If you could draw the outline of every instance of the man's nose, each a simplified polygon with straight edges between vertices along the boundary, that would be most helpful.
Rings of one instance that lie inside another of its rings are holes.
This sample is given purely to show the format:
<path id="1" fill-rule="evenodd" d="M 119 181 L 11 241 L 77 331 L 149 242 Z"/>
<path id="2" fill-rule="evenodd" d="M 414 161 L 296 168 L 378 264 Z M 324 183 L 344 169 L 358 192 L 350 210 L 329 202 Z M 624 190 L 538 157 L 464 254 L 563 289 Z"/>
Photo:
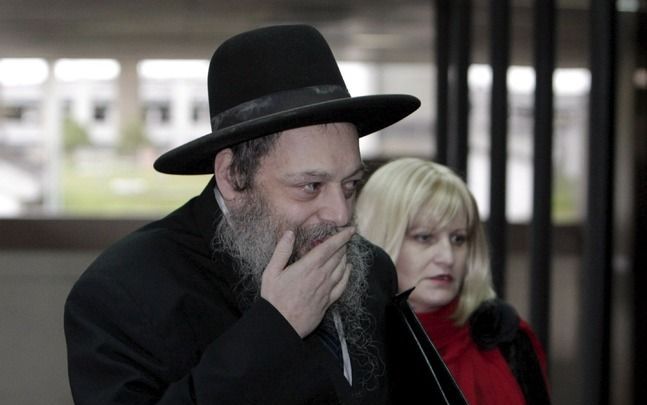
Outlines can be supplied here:
<path id="1" fill-rule="evenodd" d="M 324 194 L 319 212 L 319 216 L 322 221 L 334 223 L 337 226 L 344 226 L 348 224 L 350 220 L 352 207 L 351 204 L 351 200 L 346 197 L 341 187 L 329 187 Z"/>

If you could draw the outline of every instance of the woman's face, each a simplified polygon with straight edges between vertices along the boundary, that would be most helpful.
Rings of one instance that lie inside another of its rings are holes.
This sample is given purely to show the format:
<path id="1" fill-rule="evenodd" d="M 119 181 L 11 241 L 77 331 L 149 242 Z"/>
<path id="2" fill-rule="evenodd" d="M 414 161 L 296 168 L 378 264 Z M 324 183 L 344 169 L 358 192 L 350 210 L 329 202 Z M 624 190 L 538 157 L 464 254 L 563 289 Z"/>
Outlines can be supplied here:
<path id="1" fill-rule="evenodd" d="M 420 313 L 433 311 L 451 302 L 459 292 L 466 273 L 466 262 L 468 247 L 466 220 L 463 216 L 458 215 L 444 227 L 439 228 L 436 221 L 430 218 L 421 218 L 412 223 L 405 235 L 396 264 L 398 278 L 399 290 L 403 291 L 412 287 L 416 287 L 409 297 L 409 301 L 414 311 Z"/>

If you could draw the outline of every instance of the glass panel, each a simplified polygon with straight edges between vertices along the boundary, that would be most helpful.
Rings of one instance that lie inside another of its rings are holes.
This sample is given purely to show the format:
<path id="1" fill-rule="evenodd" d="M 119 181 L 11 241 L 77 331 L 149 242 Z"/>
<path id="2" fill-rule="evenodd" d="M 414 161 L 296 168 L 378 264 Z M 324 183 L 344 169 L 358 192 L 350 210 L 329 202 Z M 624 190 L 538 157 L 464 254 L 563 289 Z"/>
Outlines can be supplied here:
<path id="1" fill-rule="evenodd" d="M 590 75 L 588 69 L 560 68 L 555 70 L 553 80 L 554 102 L 553 177 L 553 218 L 556 223 L 572 223 L 581 221 L 584 208 L 585 184 L 581 181 L 585 172 L 586 136 L 587 131 L 588 99 Z M 507 187 L 506 215 L 509 221 L 515 223 L 529 222 L 532 214 L 533 150 L 533 133 L 534 71 L 531 67 L 513 66 L 508 71 L 508 83 L 509 99 Z M 491 73 L 488 65 L 472 65 L 469 72 L 471 109 L 470 116 L 470 153 L 468 169 L 468 182 L 478 202 L 484 218 L 488 218 L 489 206 L 489 128 Z"/>
<path id="2" fill-rule="evenodd" d="M 0 64 L 0 177 L 11 180 L 0 182 L 0 216 L 54 215 L 59 216 L 158 216 L 170 211 L 201 191 L 209 176 L 171 176 L 159 174 L 152 169 L 153 160 L 165 151 L 210 132 L 206 84 L 208 60 L 146 60 L 124 63 L 109 59 L 60 59 L 50 66 L 42 59 L 1 59 Z M 382 161 L 403 156 L 433 157 L 435 153 L 434 68 L 428 63 L 396 63 L 376 64 L 345 61 L 339 64 L 352 96 L 382 93 L 403 93 L 416 95 L 422 102 L 421 108 L 406 119 L 376 134 L 361 139 L 361 150 L 365 159 Z M 583 176 L 589 72 L 583 69 L 557 69 L 554 76 L 555 103 L 554 180 L 554 219 L 559 222 L 573 222 L 581 219 L 583 210 Z M 527 222 L 532 212 L 532 138 L 534 73 L 530 67 L 514 66 L 509 69 L 509 139 L 507 216 L 511 222 Z M 473 65 L 469 72 L 470 98 L 470 147 L 468 180 L 486 219 L 488 214 L 489 164 L 489 113 L 491 73 L 487 65 Z"/>

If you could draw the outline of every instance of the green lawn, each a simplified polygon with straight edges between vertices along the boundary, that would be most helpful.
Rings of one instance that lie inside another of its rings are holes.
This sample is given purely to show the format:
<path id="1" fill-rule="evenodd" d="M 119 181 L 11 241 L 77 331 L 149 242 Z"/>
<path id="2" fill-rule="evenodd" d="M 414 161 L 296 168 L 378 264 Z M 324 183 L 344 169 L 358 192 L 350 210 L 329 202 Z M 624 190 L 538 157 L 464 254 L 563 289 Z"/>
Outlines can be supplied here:
<path id="1" fill-rule="evenodd" d="M 553 187 L 552 210 L 552 218 L 555 223 L 572 223 L 581 221 L 581 215 L 578 210 L 575 192 L 579 189 L 572 179 L 567 179 L 563 177 L 555 176 Z"/>
<path id="2" fill-rule="evenodd" d="M 168 213 L 201 192 L 211 176 L 185 176 L 167 175 L 156 172 L 151 165 L 139 163 L 132 159 L 96 159 L 101 162 L 77 162 L 67 161 L 61 171 L 61 210 L 64 215 L 79 216 L 119 217 L 132 216 L 158 216 Z"/>
<path id="3" fill-rule="evenodd" d="M 154 171 L 151 161 L 145 162 L 109 155 L 98 155 L 78 161 L 68 158 L 62 168 L 61 193 L 61 211 L 62 215 L 104 217 L 157 217 L 165 214 L 180 206 L 191 197 L 199 194 L 210 179 L 211 175 L 189 176 L 167 175 Z M 558 223 L 573 222 L 579 220 L 574 193 L 574 185 L 565 179 L 557 177 L 554 184 L 553 205 L 553 219 Z"/>

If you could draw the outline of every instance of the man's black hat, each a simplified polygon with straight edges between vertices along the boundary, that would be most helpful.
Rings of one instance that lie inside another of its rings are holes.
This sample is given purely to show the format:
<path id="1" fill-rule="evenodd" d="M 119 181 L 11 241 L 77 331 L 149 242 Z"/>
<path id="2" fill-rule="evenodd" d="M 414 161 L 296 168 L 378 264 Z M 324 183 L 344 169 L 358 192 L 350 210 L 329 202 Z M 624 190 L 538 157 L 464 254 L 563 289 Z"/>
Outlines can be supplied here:
<path id="1" fill-rule="evenodd" d="M 360 137 L 384 128 L 400 120 L 417 109 L 421 102 L 414 96 L 397 94 L 351 97 L 344 82 L 333 54 L 326 41 L 315 28 L 305 25 L 284 25 L 257 29 L 237 35 L 225 41 L 212 55 L 208 75 L 208 89 L 212 132 L 165 153 L 156 160 L 154 167 L 160 172 L 172 174 L 212 174 L 215 154 L 220 150 L 251 139 L 289 129 L 318 124 L 336 122 L 349 122 L 355 124 Z"/>

